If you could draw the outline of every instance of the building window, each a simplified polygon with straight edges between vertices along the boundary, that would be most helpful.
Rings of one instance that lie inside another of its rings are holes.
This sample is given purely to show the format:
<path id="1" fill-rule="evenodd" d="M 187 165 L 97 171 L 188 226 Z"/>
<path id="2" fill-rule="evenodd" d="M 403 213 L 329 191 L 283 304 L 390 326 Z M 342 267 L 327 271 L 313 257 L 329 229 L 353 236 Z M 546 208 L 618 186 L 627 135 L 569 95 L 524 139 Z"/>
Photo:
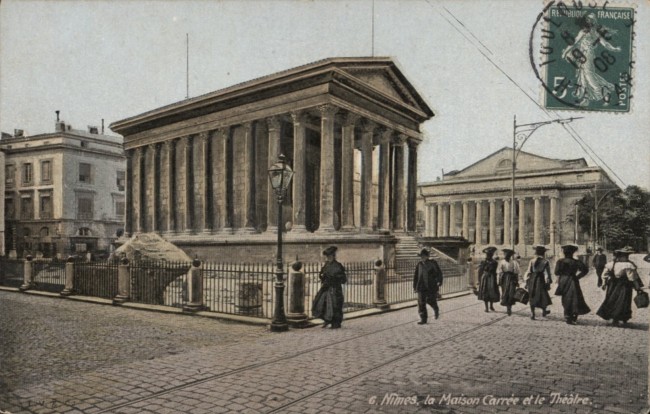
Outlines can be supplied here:
<path id="1" fill-rule="evenodd" d="M 77 218 L 80 219 L 89 220 L 93 219 L 93 198 L 83 197 L 78 199 L 77 212 Z"/>
<path id="2" fill-rule="evenodd" d="M 117 171 L 117 186 L 119 191 L 124 191 L 125 189 L 125 171 Z"/>
<path id="3" fill-rule="evenodd" d="M 123 200 L 116 200 L 115 203 L 115 216 L 119 218 L 123 218 L 125 214 L 125 201 Z"/>
<path id="4" fill-rule="evenodd" d="M 21 197 L 20 208 L 21 213 L 19 217 L 23 220 L 30 220 L 34 218 L 34 209 L 33 200 L 31 196 L 26 197 Z"/>
<path id="5" fill-rule="evenodd" d="M 49 228 L 47 227 L 42 227 L 39 233 L 40 237 L 48 237 L 49 235 Z"/>
<path id="6" fill-rule="evenodd" d="M 49 219 L 53 217 L 53 209 L 52 198 L 50 194 L 45 194 L 40 196 L 40 219 Z"/>
<path id="7" fill-rule="evenodd" d="M 84 227 L 82 227 L 78 229 L 78 233 L 76 233 L 80 236 L 91 236 L 91 232 L 90 228 Z"/>
<path id="8" fill-rule="evenodd" d="M 46 183 L 51 182 L 52 180 L 52 163 L 50 160 L 46 160 L 41 162 L 41 182 Z"/>
<path id="9" fill-rule="evenodd" d="M 16 170 L 15 165 L 6 165 L 5 168 L 5 181 L 6 187 L 13 187 L 15 182 L 15 172 Z"/>
<path id="10" fill-rule="evenodd" d="M 31 185 L 33 181 L 33 165 L 30 163 L 24 163 L 22 167 L 22 184 L 25 185 Z"/>
<path id="11" fill-rule="evenodd" d="M 91 164 L 85 163 L 80 163 L 79 166 L 79 182 L 86 183 L 91 183 L 92 181 L 91 173 L 92 168 Z"/>
<path id="12" fill-rule="evenodd" d="M 15 210 L 14 199 L 12 198 L 5 198 L 5 218 L 8 219 L 14 219 L 15 217 Z"/>

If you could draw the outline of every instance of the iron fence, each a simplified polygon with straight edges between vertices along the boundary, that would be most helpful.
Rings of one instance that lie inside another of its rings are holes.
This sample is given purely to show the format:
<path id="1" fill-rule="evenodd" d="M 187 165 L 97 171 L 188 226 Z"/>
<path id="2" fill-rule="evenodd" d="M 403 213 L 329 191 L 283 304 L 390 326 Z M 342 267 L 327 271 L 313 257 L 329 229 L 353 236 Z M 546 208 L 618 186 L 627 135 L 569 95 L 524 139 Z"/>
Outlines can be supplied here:
<path id="1" fill-rule="evenodd" d="M 75 292 L 81 295 L 92 296 L 110 299 L 114 298 L 118 292 L 118 263 L 98 261 L 96 262 L 78 262 L 74 264 L 73 284 Z"/>
<path id="2" fill-rule="evenodd" d="M 37 259 L 32 262 L 34 290 L 53 292 L 59 293 L 65 288 L 65 261 L 56 259 Z"/>
<path id="3" fill-rule="evenodd" d="M 137 261 L 136 261 L 130 263 L 131 292 L 131 296 L 130 300 L 133 302 L 156 305 L 164 305 L 176 307 L 181 307 L 187 303 L 187 275 L 191 266 L 190 262 Z"/>
<path id="4" fill-rule="evenodd" d="M 203 262 L 202 267 L 204 304 L 209 311 L 232 314 L 271 318 L 274 310 L 273 304 L 274 292 L 273 284 L 275 279 L 275 268 L 273 264 L 227 263 L 213 263 Z"/>
<path id="5" fill-rule="evenodd" d="M 3 256 L 0 259 L 0 285 L 4 286 L 17 288 L 21 286 L 24 280 L 24 260 L 10 259 Z"/>

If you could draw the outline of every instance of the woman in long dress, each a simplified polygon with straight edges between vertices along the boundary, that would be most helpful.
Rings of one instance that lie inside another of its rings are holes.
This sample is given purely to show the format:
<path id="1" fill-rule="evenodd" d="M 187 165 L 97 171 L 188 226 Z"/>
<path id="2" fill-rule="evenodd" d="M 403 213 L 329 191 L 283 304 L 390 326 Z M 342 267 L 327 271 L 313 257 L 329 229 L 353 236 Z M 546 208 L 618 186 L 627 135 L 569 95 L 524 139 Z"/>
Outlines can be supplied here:
<path id="1" fill-rule="evenodd" d="M 478 271 L 479 282 L 478 299 L 484 301 L 485 307 L 485 312 L 489 312 L 489 310 L 495 311 L 493 304 L 495 302 L 499 302 L 500 298 L 499 288 L 497 282 L 497 272 L 498 262 L 493 257 L 497 248 L 491 246 L 484 249 L 483 251 L 486 255 L 485 259 L 479 264 Z"/>
<path id="2" fill-rule="evenodd" d="M 331 246 L 324 250 L 322 254 L 326 257 L 326 261 L 321 270 L 319 276 L 322 284 L 313 301 L 312 310 L 313 315 L 324 320 L 323 329 L 330 325 L 332 329 L 337 329 L 341 327 L 343 316 L 343 304 L 344 300 L 342 286 L 347 280 L 345 269 L 336 259 L 337 246 Z"/>
<path id="3" fill-rule="evenodd" d="M 554 272 L 558 277 L 558 286 L 554 294 L 562 297 L 562 303 L 564 310 L 564 316 L 567 324 L 577 324 L 577 316 L 586 314 L 591 311 L 589 307 L 586 303 L 580 285 L 579 280 L 588 273 L 588 267 L 582 262 L 573 258 L 573 254 L 578 250 L 578 246 L 571 244 L 561 246 L 565 257 L 557 261 Z"/>
<path id="4" fill-rule="evenodd" d="M 549 261 L 544 257 L 547 250 L 545 246 L 538 245 L 534 247 L 535 251 L 536 257 L 531 260 L 528 267 L 526 285 L 529 295 L 529 304 L 531 312 L 531 319 L 535 321 L 535 308 L 542 308 L 542 316 L 546 316 L 550 311 L 546 308 L 553 303 L 548 292 L 552 281 L 551 277 Z"/>
<path id="5" fill-rule="evenodd" d="M 510 316 L 512 312 L 512 306 L 515 302 L 515 292 L 519 284 L 520 267 L 517 261 L 513 260 L 514 250 L 508 249 L 501 249 L 504 253 L 504 259 L 499 264 L 497 270 L 500 285 L 502 289 L 501 298 L 501 305 L 507 307 L 507 314 Z"/>
<path id="6" fill-rule="evenodd" d="M 629 259 L 629 255 L 634 252 L 632 248 L 626 247 L 615 251 L 615 256 L 613 261 L 608 263 L 605 268 L 603 288 L 606 288 L 606 296 L 597 313 L 600 317 L 606 320 L 612 319 L 612 326 L 618 326 L 620 322 L 626 323 L 632 316 L 631 301 L 632 303 L 632 290 L 641 291 L 643 284 L 637 273 L 636 266 Z"/>

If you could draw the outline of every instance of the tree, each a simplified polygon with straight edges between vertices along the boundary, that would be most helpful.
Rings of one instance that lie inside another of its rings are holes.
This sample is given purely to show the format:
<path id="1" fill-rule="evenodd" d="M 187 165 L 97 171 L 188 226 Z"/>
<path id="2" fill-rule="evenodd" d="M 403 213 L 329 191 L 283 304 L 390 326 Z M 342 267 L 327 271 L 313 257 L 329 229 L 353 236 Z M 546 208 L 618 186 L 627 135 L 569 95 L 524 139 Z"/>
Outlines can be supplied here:
<path id="1" fill-rule="evenodd" d="M 607 248 L 611 250 L 630 245 L 637 251 L 646 251 L 648 247 L 648 240 L 650 233 L 650 192 L 636 186 L 628 186 L 624 191 L 618 190 L 599 190 L 588 193 L 578 202 L 579 210 L 578 225 L 594 238 L 596 219 L 598 226 L 597 234 L 598 239 L 606 241 Z M 596 215 L 595 203 L 598 202 Z"/>

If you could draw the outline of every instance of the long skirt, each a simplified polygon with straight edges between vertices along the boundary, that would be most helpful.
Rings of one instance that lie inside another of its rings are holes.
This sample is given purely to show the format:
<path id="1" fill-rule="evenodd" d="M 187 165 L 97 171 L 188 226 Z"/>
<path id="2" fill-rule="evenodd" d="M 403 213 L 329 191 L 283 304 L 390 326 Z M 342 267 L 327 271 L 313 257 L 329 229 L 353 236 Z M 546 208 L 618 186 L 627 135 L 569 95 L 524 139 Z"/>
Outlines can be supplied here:
<path id="1" fill-rule="evenodd" d="M 479 286 L 478 295 L 478 299 L 484 301 L 495 302 L 499 302 L 500 298 L 500 294 L 499 289 L 497 283 L 497 278 L 496 274 L 492 273 L 483 273 Z"/>
<path id="2" fill-rule="evenodd" d="M 504 272 L 502 277 L 501 284 L 502 289 L 501 300 L 500 304 L 503 306 L 512 306 L 516 301 L 514 296 L 516 289 L 518 285 L 518 275 L 514 273 L 510 272 Z"/>
<path id="3" fill-rule="evenodd" d="M 540 308 L 544 309 L 548 306 L 552 304 L 551 298 L 547 291 L 543 273 L 532 273 L 527 281 L 526 287 L 529 293 L 529 305 L 534 308 Z"/>
<path id="4" fill-rule="evenodd" d="M 340 324 L 343 318 L 343 296 L 341 288 L 322 286 L 317 293 L 313 301 L 312 308 L 312 313 L 314 317 L 319 318 L 329 323 Z"/>
<path id="5" fill-rule="evenodd" d="M 586 303 L 578 280 L 575 276 L 565 275 L 560 275 L 557 288 L 554 295 L 562 295 L 562 303 L 564 310 L 564 317 L 572 317 L 589 313 L 591 310 Z"/>
<path id="6" fill-rule="evenodd" d="M 631 307 L 633 286 L 626 277 L 620 278 L 610 278 L 607 289 L 605 299 L 596 313 L 605 320 L 614 319 L 612 320 L 627 322 L 632 316 L 632 311 Z"/>

